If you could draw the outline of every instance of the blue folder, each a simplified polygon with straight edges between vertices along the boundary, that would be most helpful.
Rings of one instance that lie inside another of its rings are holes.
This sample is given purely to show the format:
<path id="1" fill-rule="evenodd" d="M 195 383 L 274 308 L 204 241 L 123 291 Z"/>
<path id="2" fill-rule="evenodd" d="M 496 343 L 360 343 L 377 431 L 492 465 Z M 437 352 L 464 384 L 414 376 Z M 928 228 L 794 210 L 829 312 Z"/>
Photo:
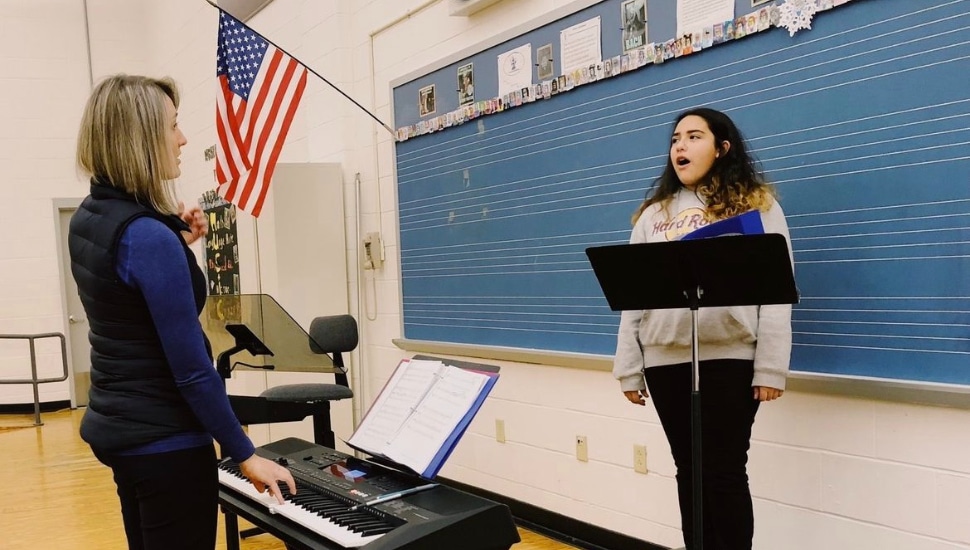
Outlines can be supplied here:
<path id="1" fill-rule="evenodd" d="M 433 479 L 443 466 L 445 462 L 457 445 L 459 440 L 479 410 L 498 379 L 498 373 L 476 371 L 489 377 L 482 389 L 478 397 L 471 407 L 461 420 L 452 433 L 446 440 L 425 471 L 419 474 L 426 479 Z"/>
<path id="2" fill-rule="evenodd" d="M 745 235 L 764 234 L 764 229 L 759 210 L 752 210 L 739 215 L 715 222 L 682 236 L 680 240 L 690 240 L 731 235 Z"/>

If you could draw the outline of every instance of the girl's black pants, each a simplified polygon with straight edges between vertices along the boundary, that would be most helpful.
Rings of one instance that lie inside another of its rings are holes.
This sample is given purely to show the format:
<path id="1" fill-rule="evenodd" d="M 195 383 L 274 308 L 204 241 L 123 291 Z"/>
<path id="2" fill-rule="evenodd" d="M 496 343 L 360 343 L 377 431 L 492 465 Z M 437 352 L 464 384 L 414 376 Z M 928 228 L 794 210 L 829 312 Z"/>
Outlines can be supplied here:
<path id="1" fill-rule="evenodd" d="M 752 397 L 753 361 L 725 359 L 700 362 L 700 383 L 702 430 L 703 550 L 751 550 L 753 535 L 753 512 L 746 468 L 752 426 L 760 403 Z M 688 550 L 692 550 L 693 523 L 691 405 L 691 363 L 646 368 L 644 372 L 650 398 L 654 403 L 671 449 L 677 470 L 676 476 L 684 537 Z"/>

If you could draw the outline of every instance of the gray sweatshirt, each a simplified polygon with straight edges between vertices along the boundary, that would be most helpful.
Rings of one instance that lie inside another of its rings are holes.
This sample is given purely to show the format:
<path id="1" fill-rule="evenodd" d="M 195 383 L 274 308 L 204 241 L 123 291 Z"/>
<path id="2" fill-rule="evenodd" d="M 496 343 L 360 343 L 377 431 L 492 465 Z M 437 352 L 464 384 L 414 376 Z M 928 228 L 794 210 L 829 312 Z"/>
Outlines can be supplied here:
<path id="1" fill-rule="evenodd" d="M 700 308 L 698 314 L 699 360 L 740 359 L 754 361 L 754 377 L 752 385 L 784 389 L 790 361 L 791 347 L 791 305 L 786 305 L 748 306 Z M 644 390 L 645 384 L 641 372 L 642 368 L 691 362 L 691 311 L 685 308 L 678 309 L 624 311 L 621 315 L 613 373 L 620 382 L 622 391 Z M 667 203 L 666 211 L 660 204 L 653 204 L 643 212 L 632 232 L 630 243 L 663 242 L 674 240 L 707 224 L 703 216 L 705 205 L 694 192 L 683 189 Z M 760 213 L 765 232 L 783 234 L 791 248 L 788 227 L 780 204 L 773 202 L 772 207 Z"/>

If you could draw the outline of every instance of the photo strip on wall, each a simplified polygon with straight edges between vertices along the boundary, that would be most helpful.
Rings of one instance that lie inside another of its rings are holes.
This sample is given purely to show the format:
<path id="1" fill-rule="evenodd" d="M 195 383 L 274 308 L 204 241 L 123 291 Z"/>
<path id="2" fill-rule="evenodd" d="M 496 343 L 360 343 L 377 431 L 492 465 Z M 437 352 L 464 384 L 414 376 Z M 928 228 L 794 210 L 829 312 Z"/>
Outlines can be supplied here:
<path id="1" fill-rule="evenodd" d="M 535 47 L 534 64 L 538 82 L 527 82 L 506 93 L 489 98 L 479 98 L 475 91 L 473 64 L 469 62 L 457 68 L 458 109 L 442 114 L 436 114 L 435 85 L 420 87 L 418 94 L 419 115 L 423 120 L 396 128 L 396 139 L 401 142 L 525 104 L 549 98 L 588 84 L 696 53 L 729 41 L 741 39 L 777 27 L 786 28 L 792 37 L 797 31 L 811 28 L 811 19 L 816 13 L 846 4 L 853 0 L 786 0 L 770 5 L 771 0 L 751 0 L 752 12 L 732 19 L 688 31 L 664 42 L 649 42 L 647 0 L 625 0 L 620 3 L 620 38 L 622 54 L 603 59 L 599 51 L 600 40 L 594 40 L 595 46 L 582 47 L 572 43 L 562 46 L 560 50 L 568 50 L 573 59 L 568 66 L 572 67 L 557 75 L 552 43 Z M 599 21 L 581 23 L 573 26 L 599 29 Z M 521 52 L 530 43 L 515 49 Z"/>

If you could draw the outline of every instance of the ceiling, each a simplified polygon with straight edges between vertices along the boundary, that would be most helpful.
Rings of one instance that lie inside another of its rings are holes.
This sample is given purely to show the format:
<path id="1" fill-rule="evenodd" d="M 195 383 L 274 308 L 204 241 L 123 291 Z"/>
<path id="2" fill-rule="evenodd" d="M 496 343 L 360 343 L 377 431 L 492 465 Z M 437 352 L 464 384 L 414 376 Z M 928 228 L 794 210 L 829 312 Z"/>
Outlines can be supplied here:
<path id="1" fill-rule="evenodd" d="M 217 0 L 218 6 L 240 21 L 246 21 L 267 5 L 273 0 Z"/>

